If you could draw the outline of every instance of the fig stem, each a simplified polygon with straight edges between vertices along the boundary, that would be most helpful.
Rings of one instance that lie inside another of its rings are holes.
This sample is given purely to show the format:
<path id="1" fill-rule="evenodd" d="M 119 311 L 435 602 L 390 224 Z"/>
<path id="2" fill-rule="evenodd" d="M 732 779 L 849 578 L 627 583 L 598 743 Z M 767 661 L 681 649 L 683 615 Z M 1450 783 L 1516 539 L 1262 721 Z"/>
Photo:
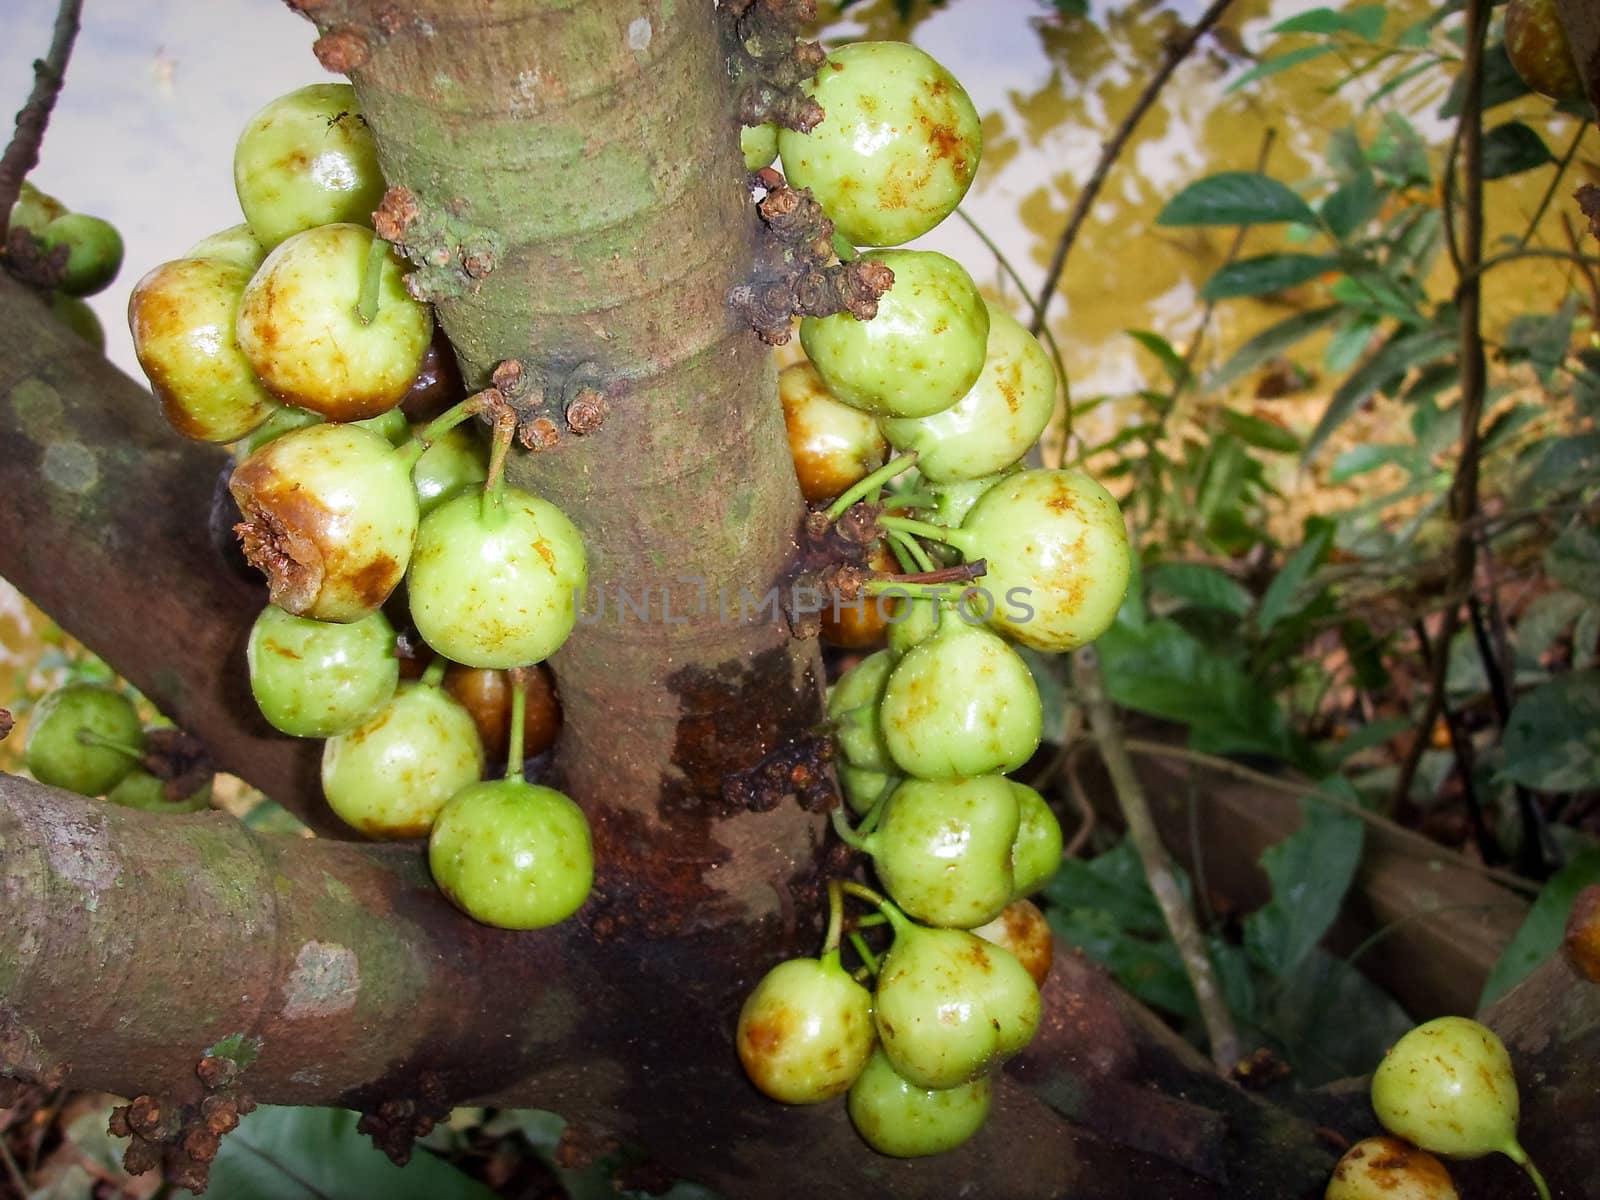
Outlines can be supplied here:
<path id="1" fill-rule="evenodd" d="M 913 451 L 890 460 L 882 467 L 858 481 L 839 496 L 826 511 L 827 519 L 837 521 L 850 507 L 914 465 L 918 457 L 917 452 Z"/>
<path id="2" fill-rule="evenodd" d="M 448 666 L 448 661 L 441 656 L 435 656 L 419 679 L 419 684 L 424 687 L 440 687 Z"/>
<path id="3" fill-rule="evenodd" d="M 896 779 L 884 787 L 855 830 L 858 837 L 865 839 L 875 830 L 886 808 L 889 798 L 898 787 L 900 781 Z"/>
<path id="4" fill-rule="evenodd" d="M 849 939 L 853 948 L 871 974 L 875 977 L 879 972 L 879 960 L 873 953 L 860 933 L 852 931 L 849 935 Z"/>
<path id="5" fill-rule="evenodd" d="M 514 668 L 507 673 L 512 688 L 509 739 L 507 759 L 506 779 L 521 782 L 523 778 L 524 744 L 524 725 L 526 710 L 526 689 L 528 668 Z"/>
<path id="6" fill-rule="evenodd" d="M 843 894 L 838 880 L 830 880 L 828 886 L 829 915 L 823 951 L 824 956 L 838 952 L 840 944 L 843 924 Z"/>
<path id="7" fill-rule="evenodd" d="M 959 531 L 942 526 L 909 518 L 889 516 L 880 516 L 877 522 L 879 526 L 887 530 L 896 530 L 953 546 L 959 550 L 963 548 L 961 543 L 965 540 L 959 536 Z"/>
<path id="8" fill-rule="evenodd" d="M 374 236 L 365 265 L 362 288 L 357 307 L 357 315 L 363 325 L 370 325 L 376 318 L 380 305 L 380 291 L 382 279 L 382 269 L 389 252 L 389 245 L 383 238 Z"/>
<path id="9" fill-rule="evenodd" d="M 502 405 L 496 410 L 494 431 L 491 444 L 491 450 L 484 490 L 489 505 L 498 510 L 501 505 L 504 487 L 504 468 L 511 443 L 516 433 L 516 413 L 509 405 Z"/>
<path id="10" fill-rule="evenodd" d="M 908 574 L 915 573 L 917 569 L 916 563 L 900 540 L 894 536 L 889 536 L 886 531 L 885 543 L 893 555 L 902 572 Z"/>
<path id="11" fill-rule="evenodd" d="M 830 814 L 830 819 L 835 831 L 842 841 L 851 848 L 861 852 L 870 853 L 869 845 L 864 837 L 858 835 L 856 831 L 850 827 L 848 820 L 844 817 L 842 808 L 835 807 Z"/>
<path id="12" fill-rule="evenodd" d="M 937 506 L 938 500 L 932 493 L 921 491 L 909 490 L 904 492 L 894 493 L 883 499 L 885 507 L 891 509 L 914 508 L 929 508 Z"/>
<path id="13" fill-rule="evenodd" d="M 147 752 L 126 743 L 111 739 L 87 729 L 77 730 L 77 739 L 81 744 L 108 749 L 142 763 Z"/>
<path id="14" fill-rule="evenodd" d="M 1551 1200 L 1551 1193 L 1543 1177 L 1532 1160 L 1517 1141 L 1513 1140 L 1503 1151 L 1506 1156 L 1523 1168 L 1533 1183 L 1541 1200 Z"/>
<path id="15" fill-rule="evenodd" d="M 415 433 L 397 452 L 408 461 L 408 466 L 413 467 L 424 452 L 453 429 L 489 407 L 492 401 L 487 392 L 480 392 L 452 406 Z"/>
<path id="16" fill-rule="evenodd" d="M 903 547 L 917 569 L 923 572 L 932 572 L 936 569 L 930 557 L 913 536 L 898 530 L 887 530 L 887 535 L 891 540 Z"/>
<path id="17" fill-rule="evenodd" d="M 912 927 L 912 922 L 893 904 L 886 898 L 872 889 L 851 880 L 839 880 L 839 886 L 845 894 L 853 896 L 877 907 L 882 914 L 894 929 L 896 936 Z"/>

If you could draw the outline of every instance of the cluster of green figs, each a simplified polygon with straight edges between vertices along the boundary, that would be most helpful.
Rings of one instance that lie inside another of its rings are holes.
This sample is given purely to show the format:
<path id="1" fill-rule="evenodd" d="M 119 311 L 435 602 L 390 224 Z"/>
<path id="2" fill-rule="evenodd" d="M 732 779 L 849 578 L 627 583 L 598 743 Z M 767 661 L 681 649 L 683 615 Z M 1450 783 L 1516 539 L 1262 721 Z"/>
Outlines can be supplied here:
<path id="1" fill-rule="evenodd" d="M 251 630 L 247 653 L 252 691 L 266 721 L 286 735 L 325 739 L 321 782 L 329 805 L 344 822 L 377 839 L 429 837 L 429 860 L 438 886 L 462 909 L 485 924 L 522 929 L 547 926 L 572 914 L 589 893 L 593 874 L 591 835 L 582 811 L 563 793 L 523 779 L 530 667 L 547 659 L 570 635 L 587 575 L 584 541 L 568 516 L 538 495 L 506 485 L 467 422 L 477 410 L 459 393 L 443 396 L 432 310 L 407 293 L 404 264 L 370 226 L 385 189 L 373 140 L 349 84 L 317 84 L 275 99 L 249 120 L 235 148 L 234 179 L 244 220 L 147 273 L 132 291 L 127 312 L 137 355 L 170 426 L 189 438 L 234 446 L 228 489 L 241 517 L 234 527 L 246 558 L 267 576 L 270 600 Z M 484 738 L 470 711 L 444 683 L 451 668 L 510 672 L 506 775 L 486 781 Z M 419 678 L 402 679 L 392 612 L 396 604 L 435 657 Z"/>
<path id="2" fill-rule="evenodd" d="M 1132 557 L 1120 509 L 1109 493 L 1081 473 L 1021 467 L 1057 407 L 1057 373 L 1036 338 L 1000 306 L 987 302 L 961 264 L 936 251 L 890 248 L 928 232 L 959 205 L 980 163 L 981 123 L 962 86 L 929 55 L 907 44 L 866 42 L 831 51 L 811 89 L 825 116 L 812 132 L 745 130 L 746 165 L 757 170 L 779 155 L 789 185 L 809 188 L 847 248 L 891 268 L 894 280 L 870 322 L 842 314 L 800 322 L 805 359 L 783 369 L 779 382 L 793 458 L 804 496 L 835 520 L 865 501 L 881 533 L 867 560 L 877 573 L 862 597 L 824 613 L 824 636 L 841 646 L 875 650 L 846 670 L 830 690 L 827 706 L 842 794 L 859 824 L 833 813 L 839 836 L 868 857 L 882 892 L 848 881 L 831 884 L 828 932 L 821 957 L 786 960 L 761 978 L 741 1009 L 735 1043 L 748 1076 L 765 1094 L 788 1104 L 818 1103 L 846 1093 L 849 1116 L 872 1148 L 900 1158 L 938 1153 L 968 1140 L 988 1117 L 994 1070 L 1034 1037 L 1052 943 L 1042 915 L 1026 898 L 1051 878 L 1062 856 L 1062 830 L 1043 796 L 1007 775 L 1024 766 L 1040 745 L 1043 719 L 1038 687 L 1016 644 L 1054 653 L 1085 645 L 1109 626 L 1127 589 Z M 973 570 L 953 584 L 933 582 L 965 562 Z M 871 905 L 865 917 L 845 918 L 851 899 Z"/>

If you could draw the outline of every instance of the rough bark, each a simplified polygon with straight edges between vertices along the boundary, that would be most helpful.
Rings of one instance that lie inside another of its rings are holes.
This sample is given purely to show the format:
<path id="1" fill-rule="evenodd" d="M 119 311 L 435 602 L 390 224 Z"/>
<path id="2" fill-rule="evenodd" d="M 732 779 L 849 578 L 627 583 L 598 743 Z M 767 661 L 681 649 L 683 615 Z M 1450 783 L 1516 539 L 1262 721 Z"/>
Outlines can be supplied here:
<path id="1" fill-rule="evenodd" d="M 1218 1111 L 1140 1087 L 1141 1060 L 1166 1059 L 1170 1078 L 1203 1091 L 1208 1070 L 1125 1017 L 1113 987 L 1099 974 L 1067 959 L 1047 997 L 1051 1017 L 1038 1049 L 1016 1072 L 1052 1106 L 1097 1107 L 1101 1137 L 1066 1124 L 1018 1082 L 1001 1077 L 989 1129 L 967 1147 L 933 1160 L 895 1163 L 864 1150 L 836 1104 L 798 1110 L 766 1102 L 742 1079 L 731 1043 L 737 991 L 749 981 L 729 977 L 712 936 L 662 945 L 651 955 L 624 941 L 598 943 L 578 921 L 538 934 L 509 934 L 464 921 L 438 895 L 415 848 L 261 836 L 222 816 L 160 817 L 112 808 L 0 774 L 0 895 L 10 919 L 0 926 L 0 1066 L 5 1072 L 193 1102 L 201 1095 L 193 1066 L 216 1043 L 232 1036 L 254 1052 L 239 1089 L 259 1102 L 365 1104 L 418 1095 L 553 1108 L 573 1120 L 646 1145 L 666 1168 L 738 1196 L 768 1193 L 779 1178 L 786 1193 L 949 1197 L 957 1179 L 994 1196 L 1214 1196 L 1227 1177 L 1235 1197 L 1311 1194 L 1332 1160 L 1302 1124 L 1213 1080 L 1230 1097 Z M 1288 1154 L 1240 1153 L 1265 1141 Z"/>

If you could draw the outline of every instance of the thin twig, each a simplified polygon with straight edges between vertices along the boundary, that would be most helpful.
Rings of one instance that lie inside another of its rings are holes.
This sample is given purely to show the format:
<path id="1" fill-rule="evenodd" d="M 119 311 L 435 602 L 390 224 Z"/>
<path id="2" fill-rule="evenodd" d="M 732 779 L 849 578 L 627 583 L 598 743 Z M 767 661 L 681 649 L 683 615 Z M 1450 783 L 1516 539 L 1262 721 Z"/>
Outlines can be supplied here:
<path id="1" fill-rule="evenodd" d="M 1470 741 L 1461 723 L 1459 714 L 1454 711 L 1446 698 L 1441 705 L 1450 748 L 1462 788 L 1462 797 L 1472 829 L 1474 841 L 1484 862 L 1489 865 L 1498 865 L 1506 861 L 1506 855 L 1500 843 L 1488 826 L 1473 780 L 1473 755 Z M 1431 645 L 1423 620 L 1419 617 L 1412 626 L 1426 667 L 1433 668 L 1435 653 L 1448 653 L 1448 646 Z M 1419 737 L 1431 736 L 1430 729 L 1419 731 Z M 1486 670 L 1494 669 L 1486 663 Z"/>
<path id="2" fill-rule="evenodd" d="M 1459 314 L 1460 422 L 1460 450 L 1449 498 L 1450 514 L 1456 525 L 1452 566 L 1446 593 L 1465 595 L 1470 591 L 1476 568 L 1476 540 L 1471 529 L 1479 511 L 1479 475 L 1482 415 L 1486 389 L 1486 363 L 1481 328 L 1481 277 L 1483 230 L 1482 92 L 1484 44 L 1489 15 L 1488 0 L 1467 0 L 1462 111 L 1455 139 L 1460 145 L 1463 171 L 1461 241 L 1451 254 L 1459 266 L 1456 299 Z M 1447 607 L 1431 674 L 1429 697 L 1417 733 L 1402 763 L 1391 807 L 1397 810 L 1407 803 L 1429 730 L 1444 707 L 1451 643 L 1461 623 L 1460 603 Z M 1453 185 L 1453 172 L 1443 182 L 1447 197 Z M 1448 240 L 1455 244 L 1454 233 L 1447 230 Z"/>
<path id="3" fill-rule="evenodd" d="M 1110 170 L 1142 118 L 1177 67 L 1191 52 L 1205 34 L 1215 25 L 1232 0 L 1214 0 L 1184 36 L 1169 47 L 1165 60 L 1150 80 L 1110 140 L 1104 144 L 1101 156 L 1092 175 L 1077 198 L 1035 301 L 1030 330 L 1037 336 L 1045 323 L 1045 313 L 1063 271 L 1067 257 Z"/>
<path id="4" fill-rule="evenodd" d="M 1114 789 L 1130 837 L 1140 857 L 1146 879 L 1180 955 L 1206 1029 L 1212 1060 L 1225 1075 L 1230 1075 L 1240 1060 L 1240 1041 L 1198 923 L 1177 882 L 1171 859 L 1160 837 L 1105 688 L 1094 649 L 1087 646 L 1074 653 L 1072 661 L 1075 680 Z"/>
<path id="5" fill-rule="evenodd" d="M 1374 826 L 1392 832 L 1397 829 L 1408 837 L 1428 844 L 1431 854 L 1458 867 L 1482 875 L 1510 889 L 1528 895 L 1538 894 L 1539 885 L 1511 871 L 1488 867 L 1460 853 L 1392 823 L 1369 809 L 1314 786 L 1270 775 L 1221 757 L 1156 741 L 1128 738 L 1123 740 L 1129 751 L 1138 755 L 1185 762 L 1234 777 L 1297 798 L 1309 798 L 1354 816 Z"/>
<path id="6" fill-rule="evenodd" d="M 2 252 L 9 233 L 10 212 L 20 193 L 22 181 L 38 163 L 40 146 L 56 99 L 63 82 L 67 64 L 78 29 L 82 0 L 60 0 L 50 47 L 46 59 L 34 61 L 35 81 L 28 100 L 17 116 L 15 132 L 0 161 L 0 248 Z"/>
<path id="7" fill-rule="evenodd" d="M 1517 245 L 1517 249 L 1525 248 L 1536 232 L 1575 156 L 1587 130 L 1587 123 L 1579 120 L 1577 129 L 1565 152 L 1557 162 L 1556 168 Z"/>
<path id="8" fill-rule="evenodd" d="M 1003 251 L 970 215 L 958 206 L 956 213 L 969 227 L 996 259 L 997 263 L 1018 289 L 1030 311 L 1037 305 L 1036 299 Z M 1044 343 L 1050 352 L 1060 380 L 1065 385 L 1068 379 L 1064 361 L 1052 331 L 1046 324 L 1036 334 Z M 1067 433 L 1070 435 L 1070 403 Z"/>
<path id="9" fill-rule="evenodd" d="M 1064 859 L 1077 857 L 1088 843 L 1096 825 L 1096 814 L 1083 786 L 1077 770 L 1076 754 L 1069 758 L 1064 772 L 1069 796 L 1080 817 L 1080 825 L 1063 849 L 1062 855 Z"/>

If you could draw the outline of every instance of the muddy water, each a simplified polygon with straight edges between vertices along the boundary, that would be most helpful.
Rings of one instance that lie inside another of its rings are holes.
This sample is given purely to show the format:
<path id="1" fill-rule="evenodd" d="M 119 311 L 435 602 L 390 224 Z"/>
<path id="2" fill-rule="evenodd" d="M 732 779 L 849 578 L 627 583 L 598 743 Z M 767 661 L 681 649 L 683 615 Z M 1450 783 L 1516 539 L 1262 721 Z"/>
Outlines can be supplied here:
<path id="1" fill-rule="evenodd" d="M 1076 398 L 1125 395 L 1159 379 L 1159 368 L 1123 331 L 1152 328 L 1185 349 L 1200 319 L 1199 287 L 1225 259 L 1232 233 L 1163 229 L 1154 225 L 1155 212 L 1184 183 L 1214 170 L 1254 168 L 1271 133 L 1267 171 L 1290 182 L 1320 175 L 1330 133 L 1351 123 L 1370 136 L 1388 105 L 1408 116 L 1432 145 L 1436 173 L 1449 127 L 1434 116 L 1448 84 L 1442 72 L 1428 72 L 1378 107 L 1362 110 L 1386 72 L 1337 89 L 1349 67 L 1330 55 L 1231 95 L 1226 89 L 1256 57 L 1309 44 L 1309 38 L 1268 36 L 1272 24 L 1316 6 L 1309 0 L 1236 0 L 1218 28 L 1179 69 L 1109 177 L 1078 241 L 1050 313 Z M 228 168 L 233 136 L 252 111 L 272 96 L 320 77 L 307 52 L 311 31 L 273 0 L 129 2 L 90 11 L 37 178 L 44 187 L 115 222 L 128 240 L 127 267 L 115 286 L 96 300 L 113 362 L 135 370 L 121 311 L 128 288 L 143 272 L 212 230 L 237 222 Z M 1096 0 L 1090 20 L 1060 17 L 1045 0 L 953 0 L 938 8 L 917 0 L 908 36 L 956 72 L 984 116 L 985 162 L 964 209 L 998 245 L 1031 291 L 1039 287 L 1067 215 L 1101 150 L 1148 81 L 1168 42 L 1204 8 L 1203 0 L 1123 4 Z M 1211 362 L 1267 323 L 1325 300 L 1325 283 L 1313 283 L 1265 301 L 1228 301 L 1218 308 L 1201 362 Z M 54 0 L 22 0 L 0 55 L 0 101 L 14 110 L 27 92 L 29 60 L 46 44 Z M 40 617 L 0 581 L 0 704 L 5 704 L 40 651 Z M 1564 292 L 1566 273 L 1546 261 L 1498 270 L 1489 281 L 1491 324 Z M 1022 309 L 1021 297 L 976 235 L 954 218 L 918 244 L 957 256 L 989 292 Z M 1489 185 L 1489 236 L 1520 235 L 1552 176 L 1549 167 Z M 907 36 L 891 0 L 868 0 L 823 31 L 828 41 Z M 1558 155 L 1579 128 L 1571 120 L 1548 121 L 1544 103 L 1530 98 L 1495 110 L 1490 123 L 1521 115 L 1541 129 Z M 1590 129 L 1564 196 L 1581 180 L 1600 178 L 1600 136 Z M 1391 35 L 1431 8 L 1426 0 L 1390 3 L 1385 33 Z M 1245 255 L 1290 247 L 1284 231 L 1258 230 L 1242 246 Z M 1083 425 L 1091 438 L 1123 420 L 1127 408 L 1108 402 Z M 1316 418 L 1315 406 L 1302 403 L 1278 415 L 1303 430 Z M 1547 220 L 1535 244 L 1564 245 L 1559 225 Z M 1438 295 L 1450 287 L 1444 264 L 1433 282 Z M 114 192 L 103 186 L 108 171 L 119 179 Z"/>

